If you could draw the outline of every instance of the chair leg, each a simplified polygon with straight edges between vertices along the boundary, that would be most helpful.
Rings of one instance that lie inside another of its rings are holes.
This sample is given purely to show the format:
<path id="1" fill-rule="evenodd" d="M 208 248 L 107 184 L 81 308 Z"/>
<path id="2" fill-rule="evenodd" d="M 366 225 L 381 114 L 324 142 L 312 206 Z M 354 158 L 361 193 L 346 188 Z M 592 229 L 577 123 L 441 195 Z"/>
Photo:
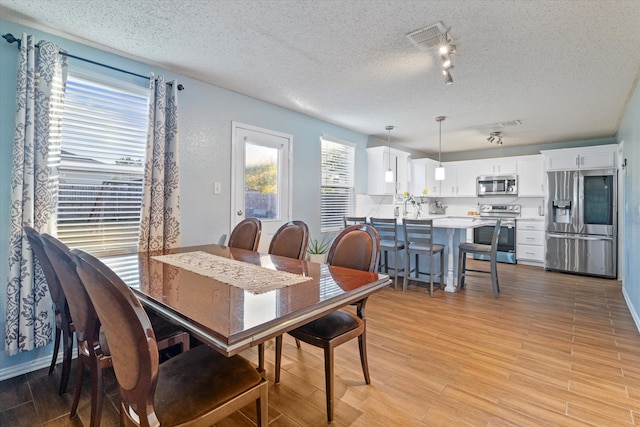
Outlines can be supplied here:
<path id="1" fill-rule="evenodd" d="M 56 362 L 57 364 L 57 359 L 61 337 L 62 332 L 56 321 L 56 327 L 54 341 L 54 346 L 52 358 L 49 370 L 48 375 L 52 375 L 53 371 L 54 373 Z"/>
<path id="2" fill-rule="evenodd" d="M 100 361 L 92 361 L 96 365 L 91 367 L 91 422 L 90 427 L 99 427 L 100 425 L 101 413 L 103 405 L 104 386 L 103 383 L 103 374 Z"/>
<path id="3" fill-rule="evenodd" d="M 368 367 L 367 355 L 366 344 L 366 328 L 358 338 L 358 342 L 359 346 L 361 363 L 366 384 L 368 385 L 371 384 L 369 372 Z"/>
<path id="4" fill-rule="evenodd" d="M 440 252 L 440 269 L 439 273 L 440 279 L 440 287 L 441 289 L 445 289 L 444 280 L 444 250 Z"/>
<path id="5" fill-rule="evenodd" d="M 73 338 L 73 333 L 70 329 L 70 325 L 67 323 L 66 325 L 63 324 L 61 328 L 62 330 L 63 359 L 60 387 L 59 388 L 59 394 L 62 395 L 66 394 L 68 384 L 69 380 L 72 360 Z"/>
<path id="6" fill-rule="evenodd" d="M 491 278 L 494 297 L 497 298 L 499 297 L 499 289 L 497 273 L 497 263 L 495 259 L 495 257 L 494 256 L 491 260 Z"/>
<path id="7" fill-rule="evenodd" d="M 74 395 L 72 405 L 70 412 L 70 418 L 75 417 L 81 393 L 82 388 L 83 378 L 85 363 L 84 358 L 79 355 L 77 359 L 76 378 L 76 383 Z"/>
<path id="8" fill-rule="evenodd" d="M 457 291 L 460 291 L 464 285 L 464 280 L 463 280 L 466 273 L 466 254 L 463 250 L 459 250 L 458 268 L 457 287 Z"/>
<path id="9" fill-rule="evenodd" d="M 410 255 L 409 251 L 405 251 L 405 265 L 404 269 L 403 286 L 403 291 L 406 291 L 408 286 L 408 279 L 411 271 L 410 268 Z"/>
<path id="10" fill-rule="evenodd" d="M 264 343 L 260 343 L 259 345 L 258 343 L 258 372 L 263 373 L 264 371 Z"/>
<path id="11" fill-rule="evenodd" d="M 334 377 L 333 348 L 329 346 L 324 347 L 325 369 L 326 395 L 327 418 L 328 422 L 332 422 L 333 416 L 333 399 Z"/>
<path id="12" fill-rule="evenodd" d="M 430 251 L 429 258 L 429 274 L 430 284 L 429 282 L 430 288 L 429 294 L 431 298 L 433 295 L 433 261 L 434 253 Z"/>
<path id="13" fill-rule="evenodd" d="M 276 337 L 275 352 L 275 384 L 278 384 L 280 381 L 280 377 L 281 363 L 282 353 L 283 337 L 284 336 L 280 335 Z"/>
<path id="14" fill-rule="evenodd" d="M 265 387 L 261 387 L 260 396 L 256 402 L 257 422 L 257 426 L 260 427 L 268 425 L 268 387 L 264 383 Z"/>

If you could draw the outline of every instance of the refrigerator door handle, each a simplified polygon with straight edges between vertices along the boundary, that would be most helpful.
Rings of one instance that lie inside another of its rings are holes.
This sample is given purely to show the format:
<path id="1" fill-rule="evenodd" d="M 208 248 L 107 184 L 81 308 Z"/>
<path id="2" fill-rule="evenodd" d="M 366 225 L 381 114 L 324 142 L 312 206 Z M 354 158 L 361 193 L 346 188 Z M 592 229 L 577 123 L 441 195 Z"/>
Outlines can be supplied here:
<path id="1" fill-rule="evenodd" d="M 612 241 L 615 239 L 610 236 L 596 236 L 594 235 L 588 236 L 576 234 L 565 234 L 551 233 L 547 233 L 547 236 L 550 237 L 564 239 L 573 239 L 593 241 L 597 241 L 604 240 Z"/>

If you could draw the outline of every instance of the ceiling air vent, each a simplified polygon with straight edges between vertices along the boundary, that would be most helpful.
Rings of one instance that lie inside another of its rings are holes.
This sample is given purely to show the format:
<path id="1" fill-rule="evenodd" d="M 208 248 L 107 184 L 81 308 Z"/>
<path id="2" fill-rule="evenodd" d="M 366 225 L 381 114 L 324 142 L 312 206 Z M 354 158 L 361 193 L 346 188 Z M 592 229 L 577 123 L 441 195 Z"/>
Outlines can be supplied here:
<path id="1" fill-rule="evenodd" d="M 444 36 L 447 30 L 441 21 L 421 29 L 406 34 L 406 38 L 414 44 L 419 49 L 425 51 L 431 50 L 433 48 L 439 46 L 441 38 Z"/>

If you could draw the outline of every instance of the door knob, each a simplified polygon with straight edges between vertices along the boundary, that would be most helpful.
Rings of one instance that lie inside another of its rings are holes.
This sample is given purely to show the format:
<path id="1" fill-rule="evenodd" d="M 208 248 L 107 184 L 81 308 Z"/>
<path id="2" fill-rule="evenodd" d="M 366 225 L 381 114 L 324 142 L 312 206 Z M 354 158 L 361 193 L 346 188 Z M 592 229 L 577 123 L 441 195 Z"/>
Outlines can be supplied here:
<path id="1" fill-rule="evenodd" d="M 238 216 L 242 216 L 243 215 L 243 211 L 242 210 L 238 210 L 237 213 Z"/>

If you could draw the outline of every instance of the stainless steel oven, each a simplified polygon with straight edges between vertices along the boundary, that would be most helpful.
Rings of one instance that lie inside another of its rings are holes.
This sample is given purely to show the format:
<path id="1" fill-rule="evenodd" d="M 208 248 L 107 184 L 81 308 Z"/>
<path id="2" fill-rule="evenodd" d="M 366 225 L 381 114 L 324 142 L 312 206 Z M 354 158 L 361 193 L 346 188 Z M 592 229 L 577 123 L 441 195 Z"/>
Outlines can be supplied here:
<path id="1" fill-rule="evenodd" d="M 480 206 L 480 215 L 483 219 L 490 220 L 494 220 L 501 219 L 501 228 L 498 243 L 497 262 L 516 264 L 516 229 L 515 218 L 520 215 L 521 205 L 493 205 L 485 204 Z M 495 221 L 494 224 L 480 227 L 474 229 L 474 243 L 481 244 L 491 245 L 495 225 Z M 482 255 L 474 254 L 474 259 L 488 259 L 488 257 Z"/>

